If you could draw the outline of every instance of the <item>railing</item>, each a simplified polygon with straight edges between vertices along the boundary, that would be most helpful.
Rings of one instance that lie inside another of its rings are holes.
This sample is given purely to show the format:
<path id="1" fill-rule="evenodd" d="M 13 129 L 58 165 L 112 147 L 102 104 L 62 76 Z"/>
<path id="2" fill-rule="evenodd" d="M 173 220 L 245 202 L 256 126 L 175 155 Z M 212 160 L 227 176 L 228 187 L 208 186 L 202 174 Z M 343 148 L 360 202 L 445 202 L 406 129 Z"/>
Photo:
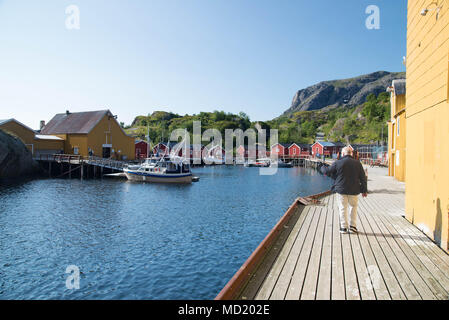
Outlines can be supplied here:
<path id="1" fill-rule="evenodd" d="M 83 163 L 92 165 L 105 167 L 120 170 L 127 166 L 127 162 L 121 161 L 93 156 L 84 157 L 80 155 L 60 154 L 42 154 L 34 157 L 33 158 L 38 161 L 51 161 L 61 163 L 61 162 L 75 164 L 83 164 Z"/>
<path id="2" fill-rule="evenodd" d="M 89 164 L 96 165 L 109 168 L 117 169 L 119 170 L 124 168 L 127 164 L 126 162 L 110 159 L 102 158 L 94 156 L 89 156 L 86 162 Z"/>
<path id="3" fill-rule="evenodd" d="M 65 162 L 75 162 L 79 163 L 82 161 L 83 157 L 80 155 L 60 154 L 41 154 L 33 156 L 33 159 L 37 161 L 46 161 Z"/>
<path id="4" fill-rule="evenodd" d="M 80 163 L 83 161 L 83 157 L 80 155 L 61 154 L 54 154 L 53 156 L 53 160 L 57 162 L 77 163 L 79 164 Z"/>

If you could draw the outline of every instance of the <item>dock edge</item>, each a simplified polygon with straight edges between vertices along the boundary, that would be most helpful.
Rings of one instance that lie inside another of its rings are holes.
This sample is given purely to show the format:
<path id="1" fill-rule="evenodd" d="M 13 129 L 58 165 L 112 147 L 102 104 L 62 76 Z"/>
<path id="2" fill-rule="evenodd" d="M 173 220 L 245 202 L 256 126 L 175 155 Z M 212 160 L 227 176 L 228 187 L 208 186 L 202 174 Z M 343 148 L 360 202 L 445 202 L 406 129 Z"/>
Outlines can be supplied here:
<path id="1" fill-rule="evenodd" d="M 286 224 L 290 219 L 298 205 L 302 205 L 306 206 L 311 204 L 311 200 L 315 200 L 327 196 L 333 192 L 329 190 L 324 192 L 310 196 L 297 198 L 273 228 L 250 256 L 229 281 L 216 297 L 214 300 L 231 300 L 235 299 L 245 286 L 250 279 L 253 273 L 262 261 L 268 251 L 279 235 Z"/>

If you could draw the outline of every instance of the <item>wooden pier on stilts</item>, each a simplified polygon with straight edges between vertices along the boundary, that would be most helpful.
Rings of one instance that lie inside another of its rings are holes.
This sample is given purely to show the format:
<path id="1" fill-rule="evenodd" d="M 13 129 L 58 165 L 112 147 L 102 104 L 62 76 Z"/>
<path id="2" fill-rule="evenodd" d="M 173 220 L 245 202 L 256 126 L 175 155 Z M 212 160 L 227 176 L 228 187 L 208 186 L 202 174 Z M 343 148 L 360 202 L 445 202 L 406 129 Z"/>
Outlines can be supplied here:
<path id="1" fill-rule="evenodd" d="M 105 175 L 123 172 L 123 168 L 128 164 L 125 162 L 111 159 L 107 159 L 91 156 L 87 157 L 83 157 L 79 155 L 56 154 L 54 155 L 41 155 L 33 160 L 38 161 L 49 177 L 56 178 L 77 178 L 82 179 L 101 178 Z"/>

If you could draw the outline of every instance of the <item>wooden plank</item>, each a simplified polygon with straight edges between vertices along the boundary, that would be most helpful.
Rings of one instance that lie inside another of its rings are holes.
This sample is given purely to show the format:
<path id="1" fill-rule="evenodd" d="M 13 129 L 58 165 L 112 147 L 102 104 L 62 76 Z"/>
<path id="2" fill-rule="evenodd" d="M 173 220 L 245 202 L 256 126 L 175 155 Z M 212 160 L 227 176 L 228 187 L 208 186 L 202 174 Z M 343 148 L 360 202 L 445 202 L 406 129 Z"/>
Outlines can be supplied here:
<path id="1" fill-rule="evenodd" d="M 346 293 L 346 300 L 359 300 L 361 299 L 357 277 L 356 271 L 354 263 L 353 252 L 351 245 L 350 238 L 350 234 L 341 234 L 343 260 L 344 274 Z"/>
<path id="2" fill-rule="evenodd" d="M 399 274 L 399 276 L 394 272 L 399 269 L 395 268 L 394 269 L 396 260 L 392 260 L 391 264 L 384 252 L 378 239 L 367 219 L 365 218 L 365 214 L 362 210 L 359 213 L 359 218 L 363 227 L 366 237 L 368 241 L 373 252 L 375 258 L 378 263 L 377 264 L 384 279 L 391 297 L 394 300 L 403 300 L 407 299 L 407 297 L 398 280 L 404 281 Z M 418 298 L 420 298 L 416 290 L 410 290 L 410 297 L 414 295 Z M 359 203 L 359 207 L 364 207 L 364 198 Z M 410 281 L 410 285 L 413 286 Z"/>
<path id="3" fill-rule="evenodd" d="M 407 237 L 414 240 L 416 244 L 420 247 L 434 264 L 449 278 L 449 255 L 445 252 L 415 226 L 405 219 L 398 219 L 398 221 L 395 221 L 397 226 L 400 226 L 401 230 L 401 235 L 407 234 Z"/>
<path id="4" fill-rule="evenodd" d="M 331 295 L 331 299 L 336 300 L 346 300 L 346 294 L 344 274 L 343 261 L 342 247 L 341 236 L 339 231 L 340 227 L 338 211 L 336 207 L 335 200 L 335 194 L 332 195 L 331 203 L 332 217 L 333 218 L 332 225 L 333 223 L 332 232 L 332 268 L 331 272 L 332 276 L 331 278 L 332 282 Z"/>
<path id="5" fill-rule="evenodd" d="M 394 237 L 397 247 L 401 249 L 403 253 L 430 290 L 438 299 L 449 299 L 448 293 L 440 284 L 437 279 L 444 280 L 445 278 L 433 264 L 428 257 L 423 254 L 421 250 L 417 248 L 413 240 L 410 242 L 405 241 L 403 237 L 398 233 L 391 221 L 386 218 L 387 214 L 382 214 L 378 211 L 382 209 L 379 203 L 373 200 L 370 204 L 372 205 L 374 214 L 377 218 L 378 224 L 383 224 L 386 231 L 390 232 Z M 434 275 L 428 270 L 432 270 L 437 276 L 435 279 Z M 449 280 L 446 285 L 449 286 Z M 424 260 L 424 264 L 422 260 Z"/>
<path id="6" fill-rule="evenodd" d="M 273 286 L 267 287 L 264 292 L 260 292 L 257 297 L 257 299 L 265 299 L 280 300 L 284 299 L 288 287 L 290 283 L 295 266 L 299 256 L 301 253 L 305 238 L 311 226 L 312 221 L 314 216 L 315 208 L 311 206 L 307 206 L 307 216 L 303 226 L 295 239 L 292 248 L 280 273 L 276 281 Z"/>
<path id="7" fill-rule="evenodd" d="M 349 238 L 351 243 L 353 254 L 355 269 L 357 273 L 357 278 L 360 292 L 361 300 L 375 300 L 376 298 L 374 291 L 372 280 L 365 259 L 359 239 L 358 235 L 351 233 Z"/>
<path id="8" fill-rule="evenodd" d="M 327 211 L 325 206 L 321 206 L 317 208 L 317 211 L 320 216 L 314 241 L 313 243 L 311 255 L 307 266 L 306 275 L 303 287 L 300 298 L 302 300 L 314 300 L 316 296 L 318 280 L 321 264 L 322 249 L 324 237 L 326 223 L 327 217 Z"/>
<path id="9" fill-rule="evenodd" d="M 291 300 L 299 300 L 303 286 L 304 281 L 306 273 L 308 263 L 312 249 L 312 247 L 316 232 L 320 216 L 318 212 L 317 207 L 314 207 L 314 216 L 311 225 L 304 241 L 303 247 L 299 256 L 297 260 L 293 274 L 284 299 Z M 276 290 L 272 293 L 274 294 Z"/>
<path id="10" fill-rule="evenodd" d="M 394 275 L 376 241 L 372 238 L 373 246 L 371 246 L 369 238 L 359 215 L 358 216 L 358 226 L 359 232 L 357 236 L 360 243 L 361 250 L 365 259 L 370 283 L 373 289 L 377 300 L 391 300 L 391 296 L 388 287 L 387 283 L 389 283 L 395 293 L 394 297 L 401 300 L 405 298 L 399 285 L 394 277 Z M 379 263 L 376 259 L 376 254 L 378 255 Z"/>
<path id="11" fill-rule="evenodd" d="M 409 275 L 410 266 L 403 266 L 401 262 L 405 258 L 401 255 L 397 256 L 394 249 L 390 247 L 391 234 L 384 234 L 375 222 L 366 207 L 365 210 L 361 210 L 361 218 L 364 217 L 369 224 L 374 234 L 394 273 L 402 289 L 406 295 L 407 299 L 418 300 L 423 299 L 418 289 L 422 283 L 418 280 L 413 275 Z M 361 206 L 366 206 L 366 200 L 361 203 Z M 428 294 L 423 296 L 427 298 Z M 429 298 L 433 296 L 431 294 Z"/>
<path id="12" fill-rule="evenodd" d="M 402 217 L 392 217 L 390 214 L 389 217 L 394 224 L 401 227 L 403 231 L 402 236 L 408 234 L 425 252 L 428 257 L 433 261 L 435 265 L 439 267 L 444 274 L 449 275 L 449 255 L 443 250 L 439 247 L 429 238 L 421 231 L 417 227 L 411 223 L 406 219 Z M 398 204 L 391 203 L 392 206 L 396 206 Z"/>
<path id="13" fill-rule="evenodd" d="M 310 222 L 310 217 L 309 215 L 310 207 L 305 207 L 302 212 L 298 220 L 295 224 L 287 240 L 283 246 L 280 252 L 273 265 L 268 265 L 264 268 L 269 268 L 269 271 L 263 283 L 255 296 L 255 300 L 265 300 L 269 299 L 273 289 L 284 266 L 290 253 L 294 243 L 303 226 L 307 229 Z M 244 294 L 248 297 L 253 296 L 247 292 Z M 260 274 L 264 274 L 265 270 L 261 270 Z"/>
<path id="14" fill-rule="evenodd" d="M 333 196 L 327 196 L 322 200 L 325 206 L 326 216 L 327 216 L 323 240 L 321 261 L 320 262 L 320 271 L 318 277 L 318 281 L 316 293 L 316 300 L 331 300 L 332 273 L 332 249 L 333 245 L 332 241 L 333 237 L 333 215 L 332 200 Z"/>

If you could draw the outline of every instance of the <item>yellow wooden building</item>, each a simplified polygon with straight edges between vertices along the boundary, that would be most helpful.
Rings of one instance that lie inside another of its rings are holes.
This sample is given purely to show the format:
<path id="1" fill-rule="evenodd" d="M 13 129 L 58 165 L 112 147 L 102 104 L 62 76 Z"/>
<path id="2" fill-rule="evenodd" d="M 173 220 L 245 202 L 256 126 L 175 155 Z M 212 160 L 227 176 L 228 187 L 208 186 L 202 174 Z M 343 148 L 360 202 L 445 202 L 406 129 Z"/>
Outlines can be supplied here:
<path id="1" fill-rule="evenodd" d="M 24 143 L 33 155 L 34 157 L 38 157 L 42 155 L 51 155 L 62 152 L 64 148 L 64 140 L 58 136 L 40 134 L 35 131 L 27 126 L 20 122 L 15 119 L 7 119 L 5 120 L 0 120 L 0 129 L 17 137 Z"/>
<path id="2" fill-rule="evenodd" d="M 408 0 L 407 50 L 406 65 L 407 69 L 406 98 L 407 104 L 406 113 L 407 129 L 406 136 L 407 144 L 406 163 L 406 217 L 423 231 L 444 249 L 448 251 L 449 185 L 449 85 L 448 61 L 449 53 L 449 1 L 439 0 Z"/>
<path id="3" fill-rule="evenodd" d="M 68 111 L 54 116 L 49 123 L 42 128 L 41 134 L 55 135 L 65 140 L 64 153 L 86 156 L 91 155 L 106 158 L 111 158 L 119 160 L 131 160 L 135 159 L 135 142 L 134 138 L 127 135 L 117 121 L 115 116 L 108 110 L 103 110 L 99 111 L 81 112 L 72 113 Z"/>
<path id="4" fill-rule="evenodd" d="M 399 79 L 393 81 L 391 86 L 387 90 L 391 95 L 391 113 L 390 120 L 388 123 L 389 136 L 388 147 L 389 171 L 389 175 L 394 177 L 398 180 L 404 182 L 406 178 L 406 79 Z"/>

